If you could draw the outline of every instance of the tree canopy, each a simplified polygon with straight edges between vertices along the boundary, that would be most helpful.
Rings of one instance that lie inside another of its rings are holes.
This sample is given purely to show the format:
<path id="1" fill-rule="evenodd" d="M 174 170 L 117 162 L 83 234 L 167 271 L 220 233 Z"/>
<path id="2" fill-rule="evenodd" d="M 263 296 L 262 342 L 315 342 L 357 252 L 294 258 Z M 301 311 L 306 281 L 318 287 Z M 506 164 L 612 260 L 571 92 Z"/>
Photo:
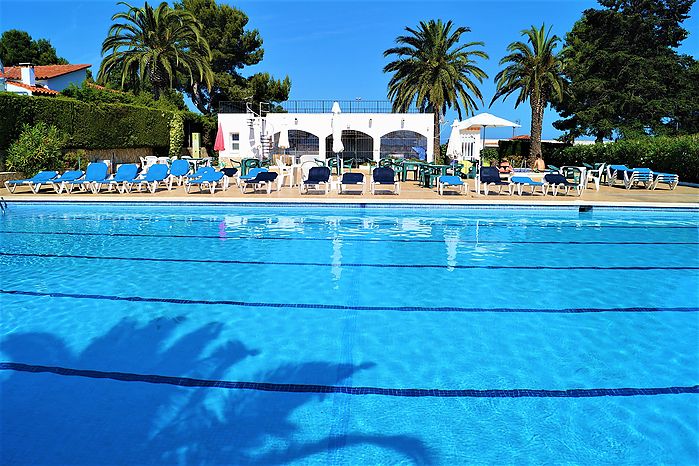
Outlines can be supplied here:
<path id="1" fill-rule="evenodd" d="M 42 65 L 65 64 L 69 63 L 65 59 L 58 56 L 56 50 L 47 39 L 43 39 L 33 40 L 30 34 L 25 31 L 15 29 L 11 29 L 3 32 L 0 38 L 0 59 L 5 66 L 15 66 L 21 63 L 30 63 L 34 65 Z"/>
<path id="2" fill-rule="evenodd" d="M 691 57 L 678 54 L 675 49 L 689 35 L 681 23 L 687 18 L 694 0 L 597 0 L 605 9 L 587 9 L 567 35 L 564 53 L 564 72 L 569 83 L 565 98 L 555 105 L 563 119 L 554 123 L 554 127 L 567 132 L 569 136 L 593 135 L 599 140 L 617 135 L 657 134 L 695 131 L 699 123 L 699 95 L 696 82 L 697 62 Z"/>
<path id="3" fill-rule="evenodd" d="M 288 75 L 282 80 L 275 79 L 267 73 L 256 73 L 246 78 L 242 73 L 244 67 L 260 63 L 264 55 L 262 38 L 256 29 L 246 29 L 249 19 L 244 12 L 225 4 L 217 4 L 215 0 L 181 0 L 175 4 L 175 8 L 188 11 L 201 23 L 203 36 L 209 44 L 211 52 L 211 68 L 213 72 L 213 85 L 199 80 L 189 83 L 183 83 L 181 89 L 189 95 L 195 105 L 202 113 L 209 114 L 217 112 L 220 101 L 232 100 L 237 101 L 250 100 L 255 103 L 260 102 L 280 102 L 287 99 L 292 85 Z"/>
<path id="4" fill-rule="evenodd" d="M 161 91 L 174 87 L 178 78 L 192 83 L 196 80 L 210 85 L 213 79 L 209 63 L 211 57 L 207 41 L 202 37 L 201 26 L 190 12 L 172 9 L 164 2 L 154 9 L 146 2 L 142 8 L 132 6 L 123 2 L 118 2 L 128 9 L 124 12 L 116 13 L 111 19 L 120 22 L 115 23 L 109 28 L 109 33 L 102 46 L 102 53 L 107 55 L 101 64 L 98 79 L 119 72 L 122 86 L 128 82 L 148 80 L 153 87 L 153 93 L 155 100 L 159 98 Z"/>
<path id="5" fill-rule="evenodd" d="M 420 22 L 417 29 L 406 27 L 407 35 L 397 37 L 395 41 L 397 46 L 384 51 L 384 57 L 396 57 L 384 67 L 384 73 L 392 73 L 388 86 L 388 97 L 393 103 L 394 111 L 407 111 L 412 105 L 434 112 L 434 140 L 435 160 L 440 161 L 440 117 L 444 115 L 448 108 L 455 108 L 461 119 L 463 111 L 471 115 L 478 107 L 478 101 L 482 102 L 483 98 L 478 85 L 488 76 L 476 63 L 475 58 L 488 59 L 487 55 L 481 48 L 484 42 L 472 42 L 460 43 L 462 36 L 471 30 L 466 27 L 454 27 L 453 21 L 431 20 Z"/>
<path id="6" fill-rule="evenodd" d="M 491 105 L 500 97 L 506 98 L 513 94 L 517 94 L 515 108 L 524 102 L 529 101 L 531 109 L 531 132 L 530 159 L 541 157 L 541 138 L 545 108 L 552 102 L 560 101 L 563 96 L 563 84 L 562 71 L 563 65 L 560 55 L 556 50 L 560 41 L 558 36 L 552 35 L 543 24 L 539 29 L 533 26 L 529 29 L 521 31 L 521 35 L 526 38 L 526 42 L 516 41 L 510 44 L 507 49 L 509 53 L 500 60 L 500 65 L 506 65 L 495 77 L 497 90 L 492 100 Z"/>

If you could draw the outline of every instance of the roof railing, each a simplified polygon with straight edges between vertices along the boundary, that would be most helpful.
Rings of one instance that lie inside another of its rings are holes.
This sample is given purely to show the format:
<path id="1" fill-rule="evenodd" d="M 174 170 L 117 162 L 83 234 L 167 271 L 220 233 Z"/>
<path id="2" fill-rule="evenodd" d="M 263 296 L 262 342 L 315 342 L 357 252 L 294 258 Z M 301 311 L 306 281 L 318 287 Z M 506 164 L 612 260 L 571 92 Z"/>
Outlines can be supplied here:
<path id="1" fill-rule="evenodd" d="M 268 113 L 331 113 L 334 102 L 338 102 L 340 106 L 342 113 L 394 113 L 392 102 L 385 100 L 342 100 L 338 101 L 328 100 L 291 100 L 275 104 L 271 104 Z M 245 113 L 249 111 L 249 102 L 239 101 L 225 101 L 220 103 L 219 108 L 219 113 Z M 406 111 L 401 113 L 429 113 L 413 106 Z"/>

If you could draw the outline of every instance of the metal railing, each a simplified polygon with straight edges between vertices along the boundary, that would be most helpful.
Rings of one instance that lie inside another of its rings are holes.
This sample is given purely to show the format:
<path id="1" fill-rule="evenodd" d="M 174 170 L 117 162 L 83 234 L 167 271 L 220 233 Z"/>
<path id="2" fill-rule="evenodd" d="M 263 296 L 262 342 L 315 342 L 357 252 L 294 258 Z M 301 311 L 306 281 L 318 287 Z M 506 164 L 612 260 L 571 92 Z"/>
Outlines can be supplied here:
<path id="1" fill-rule="evenodd" d="M 337 101 L 327 100 L 291 100 L 276 104 L 272 104 L 270 112 L 303 113 L 331 113 L 333 104 Z M 338 101 L 342 113 L 393 113 L 392 102 L 384 100 L 342 100 Z M 246 113 L 246 102 L 228 101 L 220 102 L 219 109 L 219 113 Z M 411 107 L 405 113 L 428 113 L 416 107 Z"/>

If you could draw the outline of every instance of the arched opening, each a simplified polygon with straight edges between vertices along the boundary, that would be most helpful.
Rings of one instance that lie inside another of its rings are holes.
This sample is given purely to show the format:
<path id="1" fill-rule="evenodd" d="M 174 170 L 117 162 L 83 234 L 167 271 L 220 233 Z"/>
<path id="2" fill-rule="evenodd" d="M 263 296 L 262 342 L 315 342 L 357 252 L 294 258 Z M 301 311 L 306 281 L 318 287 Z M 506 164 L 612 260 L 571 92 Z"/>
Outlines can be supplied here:
<path id="1" fill-rule="evenodd" d="M 414 131 L 402 130 L 387 133 L 380 138 L 380 158 L 390 157 L 403 158 L 422 158 L 426 157 L 427 142 L 427 138 L 423 135 Z"/>
<path id="2" fill-rule="evenodd" d="M 344 149 L 339 155 L 343 160 L 350 159 L 355 159 L 361 163 L 368 161 L 373 160 L 373 138 L 369 135 L 360 131 L 352 130 L 343 130 L 341 138 Z M 326 138 L 326 158 L 334 158 L 336 155 L 332 150 L 332 134 Z"/>
<path id="3" fill-rule="evenodd" d="M 301 130 L 288 130 L 289 148 L 284 151 L 288 154 L 296 156 L 307 154 L 319 155 L 319 137 L 311 133 Z M 280 133 L 276 133 L 274 136 L 274 147 L 278 153 L 285 152 L 283 151 L 278 148 Z"/>

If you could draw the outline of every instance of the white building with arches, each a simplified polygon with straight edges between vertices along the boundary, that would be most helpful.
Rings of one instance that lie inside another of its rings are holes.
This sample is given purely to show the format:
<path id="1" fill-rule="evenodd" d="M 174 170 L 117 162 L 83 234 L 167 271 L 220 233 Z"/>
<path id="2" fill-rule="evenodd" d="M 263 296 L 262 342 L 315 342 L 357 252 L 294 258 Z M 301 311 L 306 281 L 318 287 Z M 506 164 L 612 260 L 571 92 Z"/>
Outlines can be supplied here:
<path id="1" fill-rule="evenodd" d="M 364 101 L 351 101 L 339 102 L 341 113 L 331 114 L 332 101 L 291 101 L 282 103 L 285 113 L 254 111 L 250 106 L 230 103 L 223 103 L 217 118 L 224 137 L 225 150 L 218 152 L 221 160 L 240 160 L 246 158 L 260 158 L 282 153 L 297 155 L 315 155 L 322 159 L 334 158 L 336 154 L 332 152 L 333 125 L 339 125 L 342 131 L 343 151 L 339 154 L 343 159 L 372 160 L 376 162 L 386 157 L 426 158 L 430 163 L 434 158 L 433 125 L 433 114 L 416 112 L 406 113 L 391 113 L 389 102 Z M 283 132 L 288 136 L 288 147 L 284 147 L 286 139 L 281 136 Z M 280 138 L 283 142 L 280 148 Z"/>

